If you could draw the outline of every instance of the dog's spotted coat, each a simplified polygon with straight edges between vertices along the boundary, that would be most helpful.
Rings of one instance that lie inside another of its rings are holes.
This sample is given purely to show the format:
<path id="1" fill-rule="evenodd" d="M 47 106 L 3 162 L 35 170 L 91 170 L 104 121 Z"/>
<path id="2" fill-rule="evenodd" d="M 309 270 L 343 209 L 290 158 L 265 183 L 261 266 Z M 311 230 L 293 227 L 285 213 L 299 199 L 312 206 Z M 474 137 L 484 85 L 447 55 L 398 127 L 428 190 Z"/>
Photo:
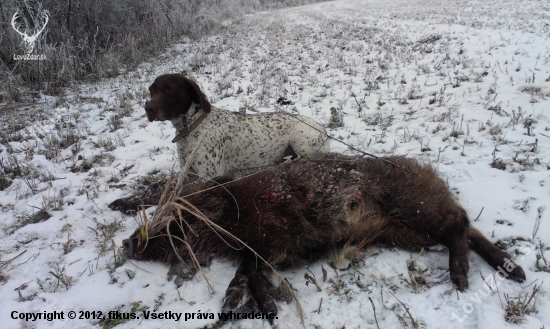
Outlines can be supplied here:
<path id="1" fill-rule="evenodd" d="M 182 169 L 196 146 L 201 141 L 194 156 L 190 162 L 189 172 L 197 175 L 204 180 L 236 172 L 247 172 L 247 170 L 276 164 L 288 155 L 304 156 L 329 152 L 329 145 L 322 126 L 310 118 L 303 116 L 295 116 L 284 113 L 271 113 L 251 115 L 213 108 L 196 83 L 180 74 L 166 74 L 158 77 L 150 87 L 151 99 L 144 105 L 149 121 L 171 121 L 176 129 L 178 158 Z M 150 205 L 157 203 L 167 181 L 159 181 L 136 195 L 116 200 L 108 206 L 112 209 L 127 212 L 136 211 L 141 204 Z"/>
<path id="2" fill-rule="evenodd" d="M 205 135 L 194 158 L 190 170 L 203 178 L 211 178 L 223 175 L 232 171 L 272 165 L 282 160 L 290 146 L 297 155 L 304 156 L 318 153 L 325 153 L 329 151 L 329 144 L 323 133 L 325 129 L 312 119 L 304 116 L 298 116 L 300 120 L 290 115 L 283 113 L 268 113 L 253 115 L 246 115 L 212 107 L 211 111 L 203 122 L 188 135 L 177 142 L 178 156 L 182 167 L 202 136 Z M 193 109 L 176 119 L 172 120 L 173 125 L 177 130 L 176 135 L 185 130 L 204 113 L 198 105 L 192 104 Z"/>

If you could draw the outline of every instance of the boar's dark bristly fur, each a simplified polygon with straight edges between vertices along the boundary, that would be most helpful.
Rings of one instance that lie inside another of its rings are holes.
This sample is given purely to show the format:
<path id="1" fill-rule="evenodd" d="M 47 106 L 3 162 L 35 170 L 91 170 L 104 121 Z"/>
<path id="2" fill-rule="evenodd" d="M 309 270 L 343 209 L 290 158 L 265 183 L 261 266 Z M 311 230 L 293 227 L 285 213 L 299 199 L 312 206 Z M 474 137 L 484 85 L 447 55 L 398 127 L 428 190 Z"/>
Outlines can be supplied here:
<path id="1" fill-rule="evenodd" d="M 467 214 L 452 195 L 443 180 L 437 176 L 432 167 L 404 157 L 385 157 L 401 169 L 378 159 L 360 159 L 331 154 L 321 156 L 300 159 L 264 170 L 257 174 L 238 180 L 220 179 L 215 183 L 197 184 L 180 195 L 191 195 L 184 198 L 215 223 L 244 242 L 272 266 L 278 268 L 293 267 L 338 251 L 347 245 L 364 246 L 370 244 L 394 245 L 411 250 L 441 244 L 449 249 L 449 266 L 451 279 L 460 291 L 468 287 L 467 275 L 468 263 L 467 255 L 470 248 L 479 254 L 494 268 L 508 264 L 510 256 L 493 245 L 478 231 L 470 226 Z M 247 286 L 262 312 L 276 312 L 270 280 L 266 277 L 270 270 L 254 254 L 233 239 L 224 236 L 196 217 L 187 213 L 183 215 L 187 225 L 182 225 L 175 221 L 170 224 L 170 234 L 186 241 L 198 258 L 214 255 L 243 260 L 226 293 L 224 310 L 236 308 Z M 139 228 L 130 239 L 122 242 L 128 255 L 145 260 L 179 261 L 164 229 L 151 235 L 144 250 Z M 526 278 L 522 268 L 516 265 L 510 272 L 508 278 L 521 282 Z M 183 243 L 173 239 L 178 253 L 185 254 L 187 250 Z M 228 182 L 222 187 L 212 188 L 223 182 Z"/>

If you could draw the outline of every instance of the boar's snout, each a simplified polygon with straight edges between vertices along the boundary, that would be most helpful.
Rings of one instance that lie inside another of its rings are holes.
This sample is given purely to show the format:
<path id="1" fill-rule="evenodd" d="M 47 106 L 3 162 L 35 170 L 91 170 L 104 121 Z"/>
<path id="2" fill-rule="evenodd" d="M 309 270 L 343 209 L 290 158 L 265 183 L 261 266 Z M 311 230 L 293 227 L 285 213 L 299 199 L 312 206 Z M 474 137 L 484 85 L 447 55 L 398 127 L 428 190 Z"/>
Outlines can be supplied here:
<path id="1" fill-rule="evenodd" d="M 132 239 L 126 239 L 122 241 L 122 243 L 124 251 L 127 255 L 131 257 L 134 256 L 135 249 L 134 248 L 134 244 Z"/>

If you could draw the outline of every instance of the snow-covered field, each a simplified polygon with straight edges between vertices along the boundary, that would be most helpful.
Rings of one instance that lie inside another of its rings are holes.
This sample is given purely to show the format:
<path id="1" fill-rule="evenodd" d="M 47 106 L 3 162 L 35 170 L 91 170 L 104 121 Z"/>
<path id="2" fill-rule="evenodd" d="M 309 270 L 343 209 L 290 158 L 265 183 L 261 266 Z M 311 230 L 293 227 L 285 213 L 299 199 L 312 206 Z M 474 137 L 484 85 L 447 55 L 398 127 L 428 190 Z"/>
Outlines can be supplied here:
<path id="1" fill-rule="evenodd" d="M 197 41 L 185 41 L 139 69 L 116 78 L 82 86 L 65 97 L 51 98 L 41 103 L 0 108 L 1 140 L 0 223 L 0 328 L 85 328 L 116 325 L 89 318 L 79 319 L 80 311 L 123 312 L 144 308 L 156 312 L 213 313 L 216 319 L 145 320 L 139 310 L 140 319 L 123 322 L 115 328 L 200 328 L 210 325 L 226 328 L 269 328 L 268 322 L 259 319 L 217 324 L 225 289 L 234 274 L 237 264 L 216 260 L 204 271 L 216 290 L 211 294 L 201 274 L 178 287 L 167 279 L 167 265 L 123 260 L 116 250 L 138 225 L 136 219 L 108 209 L 107 204 L 130 193 L 132 184 L 178 169 L 171 123 L 147 122 L 143 106 L 148 96 L 147 87 L 159 74 L 181 72 L 197 80 L 213 104 L 224 109 L 266 112 L 280 110 L 311 116 L 329 128 L 329 134 L 358 149 L 378 155 L 400 154 L 433 163 L 471 217 L 473 225 L 513 255 L 526 272 L 527 282 L 520 284 L 502 279 L 476 254 L 470 253 L 470 289 L 458 294 L 448 278 L 448 251 L 439 247 L 420 254 L 393 248 L 369 248 L 348 270 L 335 271 L 328 264 L 328 259 L 280 273 L 292 284 L 303 309 L 305 328 L 490 328 L 548 328 L 550 324 L 550 121 L 550 5 L 547 1 L 507 0 L 455 0 L 451 1 L 360 0 L 330 2 L 253 15 L 226 23 L 222 33 Z M 295 303 L 279 302 L 278 328 L 302 328 Z M 507 307 L 532 294 L 535 285 L 543 287 L 527 308 L 528 314 L 513 323 L 506 322 Z M 27 322 L 12 318 L 12 312 L 65 311 L 65 320 Z M 331 140 L 333 151 L 353 154 L 346 145 Z M 305 272 L 315 276 L 322 292 L 304 279 Z M 41 209 L 52 216 L 46 220 L 36 215 Z M 67 311 L 77 311 L 77 319 L 67 320 Z M 279 97 L 292 101 L 291 106 L 278 104 Z M 324 282 L 322 266 L 329 272 Z M 332 106 L 338 115 L 330 117 Z"/>

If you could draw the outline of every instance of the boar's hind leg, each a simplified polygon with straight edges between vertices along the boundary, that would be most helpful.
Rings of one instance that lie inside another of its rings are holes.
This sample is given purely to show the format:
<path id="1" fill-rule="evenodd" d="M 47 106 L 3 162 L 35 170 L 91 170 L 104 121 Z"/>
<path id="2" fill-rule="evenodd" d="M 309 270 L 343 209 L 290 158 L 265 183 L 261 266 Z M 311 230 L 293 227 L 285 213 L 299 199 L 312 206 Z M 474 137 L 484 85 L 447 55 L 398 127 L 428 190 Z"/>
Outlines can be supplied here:
<path id="1" fill-rule="evenodd" d="M 468 279 L 469 264 L 468 263 L 468 236 L 469 220 L 466 211 L 458 205 L 452 205 L 453 200 L 449 200 L 433 212 L 428 212 L 423 221 L 420 221 L 418 229 L 433 238 L 439 243 L 445 245 L 449 250 L 449 267 L 451 280 L 457 287 L 458 291 L 463 291 L 469 286 Z"/>
<path id="2" fill-rule="evenodd" d="M 526 278 L 523 269 L 519 266 L 510 261 L 511 257 L 509 254 L 499 249 L 483 236 L 479 231 L 472 227 L 470 227 L 467 232 L 469 245 L 472 250 L 473 250 L 486 260 L 488 264 L 498 271 L 500 266 L 504 271 L 503 275 L 506 275 L 507 278 L 522 283 Z"/>
<path id="3" fill-rule="evenodd" d="M 466 234 L 465 230 L 458 227 L 449 226 L 443 227 L 443 231 L 439 226 L 434 225 L 430 228 L 424 227 L 416 227 L 414 222 L 408 222 L 409 225 L 397 224 L 392 225 L 387 229 L 377 238 L 376 242 L 381 242 L 384 244 L 396 245 L 405 249 L 412 250 L 419 250 L 424 247 L 428 247 L 438 244 L 444 244 L 449 250 L 449 267 L 452 281 L 461 292 L 468 287 L 467 275 L 468 271 L 468 258 L 467 260 L 468 248 Z"/>
<path id="4" fill-rule="evenodd" d="M 457 232 L 453 235 L 449 236 L 449 240 L 446 244 L 449 250 L 449 267 L 451 280 L 457 287 L 458 291 L 464 291 L 469 285 L 467 277 L 469 268 L 468 259 L 468 246 L 466 234 L 461 232 Z"/>
<path id="5" fill-rule="evenodd" d="M 446 246 L 449 250 L 449 267 L 451 280 L 457 287 L 458 291 L 463 291 L 469 286 L 468 279 L 469 264 L 468 263 L 468 244 L 467 233 L 469 226 L 469 220 L 466 211 L 457 205 L 456 206 L 446 207 L 437 211 L 438 215 L 428 219 L 433 223 L 431 229 L 427 232 L 436 238 L 438 242 Z"/>

